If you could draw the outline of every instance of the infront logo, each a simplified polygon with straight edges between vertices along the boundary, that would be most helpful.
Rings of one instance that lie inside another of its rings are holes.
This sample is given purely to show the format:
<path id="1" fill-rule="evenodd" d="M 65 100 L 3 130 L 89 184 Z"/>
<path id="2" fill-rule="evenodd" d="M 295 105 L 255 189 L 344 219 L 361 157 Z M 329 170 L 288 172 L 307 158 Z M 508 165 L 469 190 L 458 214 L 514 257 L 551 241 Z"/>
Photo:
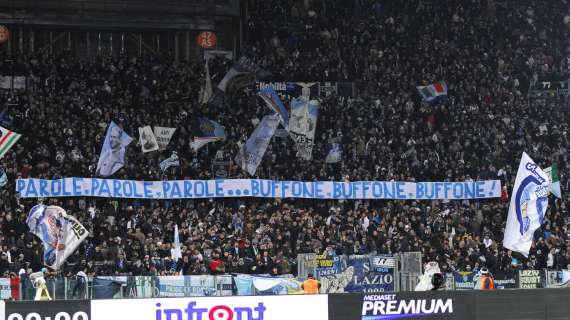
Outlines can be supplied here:
<path id="1" fill-rule="evenodd" d="M 193 301 L 188 303 L 187 307 L 184 309 L 172 309 L 162 308 L 161 302 L 156 304 L 156 320 L 264 320 L 264 313 L 266 309 L 263 303 L 259 302 L 257 306 L 252 308 L 248 307 L 236 307 L 232 308 L 225 305 L 219 305 L 208 308 L 201 308 L 197 307 L 197 302 Z"/>

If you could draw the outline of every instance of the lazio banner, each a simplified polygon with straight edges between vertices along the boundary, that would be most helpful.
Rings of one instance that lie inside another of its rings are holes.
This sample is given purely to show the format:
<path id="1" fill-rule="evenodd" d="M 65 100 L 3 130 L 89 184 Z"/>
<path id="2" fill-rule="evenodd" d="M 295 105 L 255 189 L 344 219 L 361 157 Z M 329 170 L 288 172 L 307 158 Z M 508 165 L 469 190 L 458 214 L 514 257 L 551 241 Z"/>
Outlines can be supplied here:
<path id="1" fill-rule="evenodd" d="M 145 181 L 71 177 L 53 180 L 35 179 L 17 179 L 16 184 L 16 191 L 23 198 L 54 197 L 93 197 L 116 198 L 171 199 L 243 197 L 288 198 L 330 199 L 381 199 L 422 200 L 445 199 L 453 200 L 491 198 L 500 198 L 501 185 L 499 180 L 476 181 L 466 182 L 418 182 L 384 181 L 357 181 L 353 182 L 319 181 L 310 182 L 251 179 L 205 180 Z"/>

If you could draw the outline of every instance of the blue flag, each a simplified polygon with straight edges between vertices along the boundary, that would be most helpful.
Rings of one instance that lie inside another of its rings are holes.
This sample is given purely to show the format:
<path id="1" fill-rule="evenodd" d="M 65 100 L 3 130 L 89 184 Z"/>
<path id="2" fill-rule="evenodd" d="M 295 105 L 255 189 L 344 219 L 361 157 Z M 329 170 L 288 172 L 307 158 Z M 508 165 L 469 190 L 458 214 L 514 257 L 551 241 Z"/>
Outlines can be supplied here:
<path id="1" fill-rule="evenodd" d="M 254 175 L 265 153 L 271 139 L 272 138 L 279 123 L 279 119 L 277 115 L 266 115 L 243 146 L 241 148 L 235 159 L 235 162 L 240 165 L 241 168 L 252 176 Z"/>
<path id="2" fill-rule="evenodd" d="M 259 95 L 270 109 L 279 115 L 283 124 L 286 130 L 288 127 L 289 115 L 283 103 L 273 88 L 269 86 L 267 86 L 259 92 Z"/>
<path id="3" fill-rule="evenodd" d="M 171 156 L 168 158 L 162 161 L 159 165 L 162 172 L 166 171 L 169 167 L 174 166 L 180 166 L 179 157 L 178 157 L 176 152 L 173 152 Z"/>
<path id="4" fill-rule="evenodd" d="M 0 169 L 0 187 L 4 187 L 7 184 L 8 180 L 7 175 L 4 169 Z"/>
<path id="5" fill-rule="evenodd" d="M 113 122 L 111 122 L 108 128 L 101 152 L 97 166 L 96 174 L 105 177 L 110 176 L 124 166 L 125 162 L 125 152 L 127 147 L 133 140 L 125 131 Z"/>
<path id="6" fill-rule="evenodd" d="M 193 141 L 190 143 L 192 150 L 196 151 L 205 145 L 210 142 L 218 141 L 222 141 L 226 139 L 225 127 L 220 124 L 216 122 L 203 117 L 198 118 L 199 136 L 195 136 Z"/>

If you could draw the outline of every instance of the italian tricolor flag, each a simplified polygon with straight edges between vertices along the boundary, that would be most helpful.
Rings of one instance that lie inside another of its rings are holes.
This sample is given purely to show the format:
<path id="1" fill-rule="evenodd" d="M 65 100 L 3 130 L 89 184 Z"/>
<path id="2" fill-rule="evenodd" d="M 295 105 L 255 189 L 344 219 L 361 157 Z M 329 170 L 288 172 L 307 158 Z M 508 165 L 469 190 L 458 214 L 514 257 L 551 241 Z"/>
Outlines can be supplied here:
<path id="1" fill-rule="evenodd" d="M 21 136 L 21 135 L 5 128 L 0 126 L 1 135 L 0 138 L 0 158 L 2 158 L 11 148 L 18 140 Z"/>
<path id="2" fill-rule="evenodd" d="M 447 94 L 447 86 L 445 82 L 444 81 L 440 81 L 426 86 L 417 86 L 418 91 L 425 101 L 430 102 L 436 99 L 441 96 L 446 96 Z"/>
<path id="3" fill-rule="evenodd" d="M 550 167 L 545 169 L 544 172 L 549 176 L 550 180 L 550 188 L 551 193 L 555 195 L 556 197 L 561 198 L 561 190 L 559 176 L 558 168 L 556 163 L 555 163 Z"/>

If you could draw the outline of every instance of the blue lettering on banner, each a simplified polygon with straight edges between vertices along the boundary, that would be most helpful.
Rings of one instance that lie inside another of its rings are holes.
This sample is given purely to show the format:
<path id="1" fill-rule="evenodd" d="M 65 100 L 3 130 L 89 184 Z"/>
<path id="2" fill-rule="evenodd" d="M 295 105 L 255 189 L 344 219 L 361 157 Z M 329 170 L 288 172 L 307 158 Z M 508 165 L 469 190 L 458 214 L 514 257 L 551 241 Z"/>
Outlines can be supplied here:
<path id="1" fill-rule="evenodd" d="M 222 197 L 224 196 L 223 189 L 224 180 L 216 180 L 215 185 L 215 196 L 218 197 Z"/>
<path id="2" fill-rule="evenodd" d="M 81 194 L 81 188 L 80 183 L 83 179 L 84 178 L 80 178 L 74 177 L 73 180 L 73 190 L 74 196 L 80 196 Z M 41 182 L 43 182 L 46 180 L 42 180 L 40 183 L 41 186 Z"/>
<path id="3" fill-rule="evenodd" d="M 149 188 L 152 186 L 152 182 L 146 182 L 146 181 L 143 183 L 144 187 L 144 198 L 151 198 L 153 197 L 152 192 L 153 191 Z"/>
<path id="4" fill-rule="evenodd" d="M 33 198 L 33 196 L 37 196 L 37 193 L 35 188 L 34 183 L 29 183 L 27 188 L 26 193 L 31 195 Z"/>
<path id="5" fill-rule="evenodd" d="M 479 198 L 483 198 L 485 197 L 484 186 L 482 181 L 477 181 L 476 184 L 476 197 Z"/>
<path id="6" fill-rule="evenodd" d="M 41 181 L 40 179 L 40 196 L 44 197 L 49 195 L 48 190 L 47 192 L 48 181 L 42 179 Z"/>
<path id="7" fill-rule="evenodd" d="M 196 180 L 161 181 L 142 181 L 110 179 L 72 177 L 52 180 L 40 179 L 17 179 L 16 184 L 16 190 L 22 198 L 83 196 L 117 198 L 170 199 L 211 198 L 236 197 L 303 198 L 310 199 L 390 199 L 413 200 L 447 199 L 454 200 L 488 198 L 500 198 L 500 181 L 495 180 L 468 182 L 414 182 L 392 181 L 355 181 L 351 182 L 331 181 L 285 181 L 254 179 Z"/>

